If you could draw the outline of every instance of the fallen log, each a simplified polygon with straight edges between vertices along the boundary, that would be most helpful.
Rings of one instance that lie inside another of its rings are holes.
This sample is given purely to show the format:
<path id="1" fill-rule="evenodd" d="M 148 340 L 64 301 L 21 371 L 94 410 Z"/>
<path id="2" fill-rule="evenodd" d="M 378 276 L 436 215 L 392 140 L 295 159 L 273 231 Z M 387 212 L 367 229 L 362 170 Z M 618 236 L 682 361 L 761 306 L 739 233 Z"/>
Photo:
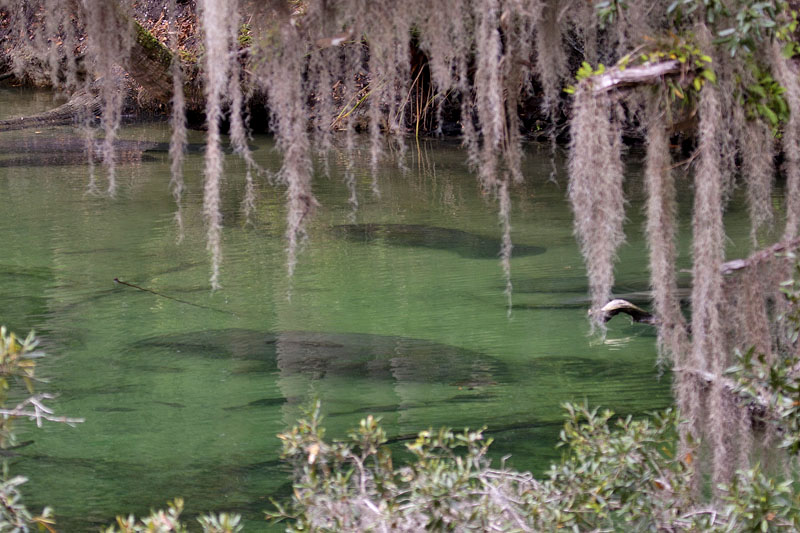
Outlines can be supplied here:
<path id="1" fill-rule="evenodd" d="M 120 65 L 137 84 L 142 87 L 147 95 L 158 103 L 167 104 L 171 99 L 173 85 L 171 67 L 174 57 L 171 51 L 134 19 L 130 25 L 119 21 L 118 27 L 131 27 L 133 45 L 125 61 Z M 68 102 L 54 109 L 35 115 L 0 120 L 0 131 L 6 131 L 78 123 L 88 116 L 93 118 L 101 112 L 103 104 L 102 97 L 95 87 L 96 81 L 92 86 L 81 89 L 72 95 Z M 202 110 L 204 103 L 202 88 L 194 81 L 198 78 L 196 65 L 192 65 L 184 87 L 185 102 L 188 110 Z M 116 17 L 127 17 L 120 9 L 115 9 Z"/>
<path id="2" fill-rule="evenodd" d="M 85 117 L 93 117 L 101 113 L 102 101 L 100 95 L 89 89 L 84 89 L 77 92 L 65 103 L 51 110 L 39 114 L 0 120 L 0 131 L 7 131 L 60 125 L 77 124 Z"/>

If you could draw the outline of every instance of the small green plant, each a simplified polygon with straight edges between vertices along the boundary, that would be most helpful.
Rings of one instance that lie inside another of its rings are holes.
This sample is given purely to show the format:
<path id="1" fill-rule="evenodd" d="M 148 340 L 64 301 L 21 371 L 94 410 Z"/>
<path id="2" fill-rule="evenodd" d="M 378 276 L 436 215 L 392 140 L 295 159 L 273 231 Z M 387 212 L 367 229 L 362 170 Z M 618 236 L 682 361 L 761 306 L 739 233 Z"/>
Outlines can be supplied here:
<path id="1" fill-rule="evenodd" d="M 793 39 L 793 33 L 797 26 L 797 11 L 790 8 L 790 3 L 783 0 L 760 1 L 736 0 L 729 2 L 721 0 L 675 0 L 667 6 L 666 14 L 674 26 L 679 26 L 698 13 L 716 32 L 717 37 L 715 43 L 726 47 L 732 57 L 741 52 L 749 54 L 761 46 L 765 46 L 774 38 L 786 43 L 784 50 L 788 58 L 798 52 L 798 46 Z"/>
<path id="2" fill-rule="evenodd" d="M 252 34 L 250 25 L 246 23 L 240 25 L 237 38 L 238 43 L 241 48 L 245 48 L 249 47 L 252 43 Z"/>
<path id="3" fill-rule="evenodd" d="M 731 517 L 729 521 L 730 530 L 747 531 L 797 531 L 800 526 L 800 508 L 792 480 L 779 481 L 763 473 L 758 465 L 752 469 L 738 472 L 730 486 L 724 486 L 725 513 Z"/>
<path id="4" fill-rule="evenodd" d="M 376 419 L 369 417 L 342 442 L 326 442 L 318 402 L 305 419 L 280 437 L 283 442 L 283 457 L 294 467 L 295 479 L 292 501 L 287 505 L 278 504 L 268 516 L 275 520 L 289 520 L 286 531 L 364 531 L 386 527 L 392 531 L 509 530 L 555 531 L 563 528 L 581 530 L 621 527 L 625 524 L 654 525 L 676 521 L 687 508 L 689 485 L 683 464 L 672 456 L 677 415 L 671 411 L 641 421 L 628 417 L 612 421 L 615 415 L 608 410 L 601 414 L 584 406 L 565 405 L 568 418 L 560 438 L 568 453 L 562 462 L 552 467 L 546 481 L 537 481 L 531 474 L 491 468 L 487 455 L 491 441 L 480 431 L 454 432 L 448 429 L 422 431 L 414 441 L 405 445 L 412 458 L 406 465 L 393 469 L 390 449 L 385 446 L 386 438 Z"/>
<path id="5" fill-rule="evenodd" d="M 605 65 L 601 63 L 598 64 L 597 68 L 593 68 L 587 61 L 583 61 L 580 68 L 578 70 L 575 78 L 578 83 L 591 77 L 605 73 L 606 69 Z M 564 92 L 570 94 L 574 94 L 576 90 L 574 85 L 570 85 L 563 89 Z"/>
<path id="6" fill-rule="evenodd" d="M 782 124 L 787 122 L 789 118 L 789 108 L 784 96 L 786 89 L 782 86 L 767 72 L 759 69 L 756 73 L 757 81 L 744 89 L 743 94 L 744 105 L 749 118 L 754 119 L 760 117 L 767 121 L 771 126 L 775 135 L 779 135 L 779 129 Z"/>

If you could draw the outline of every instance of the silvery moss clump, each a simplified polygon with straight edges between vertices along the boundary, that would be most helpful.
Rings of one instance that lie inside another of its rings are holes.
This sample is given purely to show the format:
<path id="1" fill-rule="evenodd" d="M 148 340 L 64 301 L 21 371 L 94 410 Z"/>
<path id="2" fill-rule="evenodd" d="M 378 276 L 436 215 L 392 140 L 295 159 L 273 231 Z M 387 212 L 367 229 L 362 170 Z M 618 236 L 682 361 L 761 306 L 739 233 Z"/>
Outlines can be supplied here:
<path id="1" fill-rule="evenodd" d="M 800 526 L 800 505 L 791 481 L 780 481 L 768 476 L 758 467 L 736 473 L 733 484 L 719 487 L 721 498 L 712 504 L 697 506 L 689 465 L 695 459 L 690 455 L 676 458 L 677 412 L 670 410 L 641 419 L 615 417 L 613 412 L 566 404 L 566 423 L 559 438 L 567 453 L 540 481 L 528 473 L 492 468 L 486 455 L 490 442 L 480 431 L 456 433 L 446 429 L 422 432 L 407 448 L 414 458 L 406 465 L 395 469 L 385 435 L 377 420 L 368 416 L 344 441 L 325 441 L 319 406 L 289 431 L 281 435 L 284 457 L 294 467 L 295 481 L 292 502 L 270 514 L 273 519 L 287 519 L 287 532 L 326 531 L 628 531 L 693 531 L 794 530 Z"/>

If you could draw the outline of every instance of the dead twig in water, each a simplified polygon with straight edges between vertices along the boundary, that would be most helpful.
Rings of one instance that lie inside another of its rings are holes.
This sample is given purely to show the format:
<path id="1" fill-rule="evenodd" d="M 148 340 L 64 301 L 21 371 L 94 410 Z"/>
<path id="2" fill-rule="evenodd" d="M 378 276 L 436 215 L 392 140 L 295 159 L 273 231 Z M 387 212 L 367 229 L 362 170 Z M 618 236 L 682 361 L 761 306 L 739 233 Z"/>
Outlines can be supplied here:
<path id="1" fill-rule="evenodd" d="M 228 311 L 187 301 L 167 295 L 130 283 L 121 280 L 115 277 L 113 282 L 123 285 L 164 298 L 168 299 L 187 305 L 203 309 L 209 310 L 234 316 L 236 316 L 235 313 Z"/>

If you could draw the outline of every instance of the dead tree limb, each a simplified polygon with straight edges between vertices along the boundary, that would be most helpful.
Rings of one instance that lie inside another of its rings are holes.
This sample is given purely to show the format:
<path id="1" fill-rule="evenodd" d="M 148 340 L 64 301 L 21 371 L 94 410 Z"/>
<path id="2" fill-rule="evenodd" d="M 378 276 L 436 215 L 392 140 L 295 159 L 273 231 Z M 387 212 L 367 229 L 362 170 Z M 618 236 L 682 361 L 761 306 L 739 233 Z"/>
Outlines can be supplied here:
<path id="1" fill-rule="evenodd" d="M 794 249 L 800 246 L 800 238 L 796 238 L 791 240 L 779 242 L 757 252 L 744 259 L 735 259 L 722 264 L 720 268 L 721 272 L 725 275 L 729 275 L 736 271 L 751 267 L 764 262 L 774 256 L 775 254 Z"/>
<path id="2" fill-rule="evenodd" d="M 671 60 L 657 63 L 648 63 L 643 65 L 624 68 L 616 67 L 610 67 L 603 73 L 588 78 L 587 82 L 591 84 L 592 90 L 596 95 L 613 89 L 653 84 L 661 80 L 666 76 L 681 74 L 685 72 L 685 65 L 676 60 Z"/>

